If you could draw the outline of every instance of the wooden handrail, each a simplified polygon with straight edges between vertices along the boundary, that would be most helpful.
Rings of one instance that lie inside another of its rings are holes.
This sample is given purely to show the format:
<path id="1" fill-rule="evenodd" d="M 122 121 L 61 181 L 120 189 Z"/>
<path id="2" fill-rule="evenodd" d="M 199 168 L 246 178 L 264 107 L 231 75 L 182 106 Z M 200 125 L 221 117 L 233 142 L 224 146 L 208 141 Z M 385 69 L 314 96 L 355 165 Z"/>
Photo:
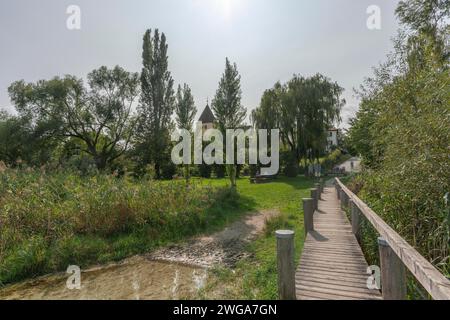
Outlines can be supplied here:
<path id="1" fill-rule="evenodd" d="M 392 249 L 413 275 L 434 299 L 439 300 L 450 300 L 450 281 L 443 275 L 427 260 L 395 231 L 358 197 L 351 191 L 337 178 L 334 178 L 337 184 L 346 195 L 350 198 L 360 211 L 378 232 L 388 243 Z"/>

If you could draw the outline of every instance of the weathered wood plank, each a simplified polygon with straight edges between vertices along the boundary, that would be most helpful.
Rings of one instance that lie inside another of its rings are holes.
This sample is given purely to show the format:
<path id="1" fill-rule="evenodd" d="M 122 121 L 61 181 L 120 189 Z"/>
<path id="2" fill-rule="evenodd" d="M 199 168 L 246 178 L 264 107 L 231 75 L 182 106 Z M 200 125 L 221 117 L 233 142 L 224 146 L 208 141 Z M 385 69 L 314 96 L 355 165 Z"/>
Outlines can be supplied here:
<path id="1" fill-rule="evenodd" d="M 321 198 L 318 202 L 318 209 L 314 215 L 314 231 L 307 235 L 299 265 L 295 275 L 297 299 L 309 300 L 326 299 L 330 300 L 367 299 L 382 299 L 378 290 L 368 290 L 367 285 L 367 263 L 352 231 L 351 225 L 347 218 L 340 208 L 340 205 L 333 188 L 325 188 Z"/>
<path id="2" fill-rule="evenodd" d="M 329 287 L 323 288 L 325 287 L 312 286 L 308 285 L 308 286 L 297 284 L 296 286 L 297 290 L 304 291 L 322 293 L 341 296 L 344 297 L 351 299 L 350 298 L 373 300 L 377 300 L 382 298 L 381 297 L 380 295 L 367 294 L 358 292 L 344 291 L 341 289 L 334 289 Z"/>

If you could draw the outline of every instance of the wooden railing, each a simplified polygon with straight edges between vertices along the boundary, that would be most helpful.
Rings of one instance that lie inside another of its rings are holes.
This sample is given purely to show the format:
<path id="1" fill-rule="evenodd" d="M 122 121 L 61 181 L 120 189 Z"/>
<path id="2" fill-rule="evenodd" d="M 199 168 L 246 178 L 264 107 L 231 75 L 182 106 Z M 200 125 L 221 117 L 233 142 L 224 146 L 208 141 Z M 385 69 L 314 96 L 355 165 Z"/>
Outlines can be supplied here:
<path id="1" fill-rule="evenodd" d="M 341 201 L 342 206 L 351 206 L 351 211 L 352 229 L 356 237 L 360 238 L 360 218 L 361 214 L 367 219 L 382 238 L 379 238 L 380 254 L 381 274 L 383 297 L 389 299 L 404 299 L 406 294 L 406 276 L 404 270 L 405 265 L 411 273 L 432 297 L 437 300 L 450 300 L 450 281 L 443 275 L 428 261 L 422 256 L 397 233 L 360 199 L 352 192 L 336 177 L 335 184 L 338 196 Z"/>

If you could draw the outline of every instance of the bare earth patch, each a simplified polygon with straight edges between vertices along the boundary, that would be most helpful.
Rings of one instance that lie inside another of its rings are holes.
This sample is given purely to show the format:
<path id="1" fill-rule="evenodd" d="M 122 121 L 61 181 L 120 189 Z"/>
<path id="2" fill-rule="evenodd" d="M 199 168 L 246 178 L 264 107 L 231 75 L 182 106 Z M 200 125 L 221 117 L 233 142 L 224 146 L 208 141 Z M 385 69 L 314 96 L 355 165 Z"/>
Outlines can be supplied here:
<path id="1" fill-rule="evenodd" d="M 183 244 L 163 248 L 149 255 L 149 259 L 167 261 L 188 264 L 207 268 L 217 265 L 232 267 L 241 259 L 248 255 L 244 249 L 246 245 L 257 237 L 264 230 L 267 220 L 280 214 L 277 210 L 265 210 L 249 214 L 245 218 L 235 222 L 222 231 L 213 234 L 209 236 L 201 236 L 192 239 Z"/>

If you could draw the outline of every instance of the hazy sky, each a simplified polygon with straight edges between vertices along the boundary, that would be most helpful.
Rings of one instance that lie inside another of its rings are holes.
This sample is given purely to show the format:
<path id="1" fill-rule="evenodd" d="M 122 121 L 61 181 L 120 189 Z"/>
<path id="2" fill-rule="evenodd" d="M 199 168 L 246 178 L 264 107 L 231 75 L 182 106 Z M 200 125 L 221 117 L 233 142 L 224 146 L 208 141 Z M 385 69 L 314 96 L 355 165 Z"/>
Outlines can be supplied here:
<path id="1" fill-rule="evenodd" d="M 347 104 L 344 109 L 344 121 L 356 111 L 358 103 L 353 94 L 353 88 L 358 87 L 366 76 L 371 75 L 373 66 L 384 60 L 386 55 L 392 47 L 391 38 L 395 36 L 398 25 L 393 14 L 398 1 L 394 0 L 127 0 L 0 0 L 0 106 L 12 110 L 7 90 L 11 82 L 21 79 L 32 81 L 51 78 L 56 75 L 72 74 L 84 78 L 88 72 L 102 65 L 110 66 L 119 65 L 131 71 L 141 71 L 141 59 L 142 36 L 147 28 L 158 28 L 167 35 L 169 47 L 169 67 L 176 84 L 188 83 L 192 89 L 198 110 L 202 111 L 208 97 L 212 100 L 227 57 L 237 63 L 242 79 L 243 103 L 249 110 L 258 106 L 263 91 L 273 86 L 276 81 L 287 81 L 295 73 L 307 76 L 319 72 L 329 77 L 344 87 Z M 367 15 L 366 10 L 371 4 L 381 7 L 381 30 L 369 30 L 366 26 Z M 81 10 L 81 30 L 68 30 L 66 26 L 68 5 L 78 5 Z"/>

